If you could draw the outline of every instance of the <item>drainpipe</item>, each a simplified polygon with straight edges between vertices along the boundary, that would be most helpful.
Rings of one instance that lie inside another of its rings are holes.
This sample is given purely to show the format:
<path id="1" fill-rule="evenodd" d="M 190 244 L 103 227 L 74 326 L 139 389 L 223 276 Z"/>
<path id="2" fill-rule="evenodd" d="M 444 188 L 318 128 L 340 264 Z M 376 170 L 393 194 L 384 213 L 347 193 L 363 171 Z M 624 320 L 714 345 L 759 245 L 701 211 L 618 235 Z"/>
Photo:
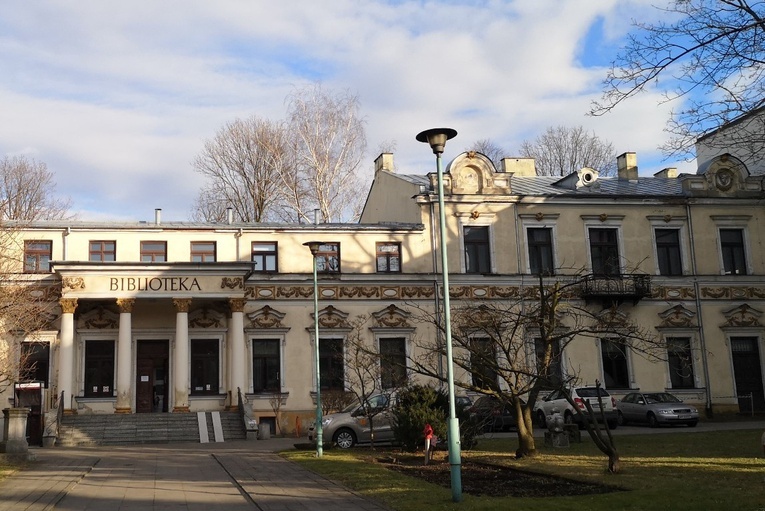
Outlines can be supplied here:
<path id="1" fill-rule="evenodd" d="M 68 237 L 71 233 L 71 227 L 66 227 L 66 228 L 63 233 L 62 254 L 62 258 L 65 262 L 68 258 L 67 259 L 68 252 Z"/>
<path id="2" fill-rule="evenodd" d="M 691 253 L 691 268 L 693 275 L 694 291 L 696 308 L 698 313 L 698 324 L 699 338 L 702 361 L 702 366 L 705 380 L 706 390 L 706 407 L 705 412 L 708 419 L 713 416 L 711 392 L 711 382 L 709 376 L 709 371 L 702 312 L 700 294 L 700 287 L 698 281 L 694 237 L 693 232 L 692 212 L 689 201 L 686 201 L 686 210 L 688 218 L 690 247 Z"/>

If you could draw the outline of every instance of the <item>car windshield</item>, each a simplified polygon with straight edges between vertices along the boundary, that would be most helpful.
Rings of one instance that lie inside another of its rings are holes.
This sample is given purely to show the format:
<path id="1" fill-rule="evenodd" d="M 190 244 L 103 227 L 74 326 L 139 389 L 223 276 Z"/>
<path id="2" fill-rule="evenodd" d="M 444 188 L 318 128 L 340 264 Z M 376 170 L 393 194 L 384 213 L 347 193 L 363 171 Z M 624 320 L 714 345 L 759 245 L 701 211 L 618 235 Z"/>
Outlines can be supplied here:
<path id="1" fill-rule="evenodd" d="M 576 390 L 578 395 L 583 398 L 589 398 L 598 396 L 597 389 L 595 388 L 578 388 Z M 600 397 L 607 397 L 609 396 L 608 392 L 604 389 L 600 387 Z"/>
<path id="2" fill-rule="evenodd" d="M 656 393 L 652 394 L 645 394 L 644 396 L 647 404 L 662 403 L 676 403 L 681 402 L 678 398 L 670 394 L 666 393 Z"/>
<path id="3" fill-rule="evenodd" d="M 343 409 L 341 413 L 350 413 L 356 410 L 359 406 L 359 405 L 358 401 L 354 401 L 354 402 Z"/>

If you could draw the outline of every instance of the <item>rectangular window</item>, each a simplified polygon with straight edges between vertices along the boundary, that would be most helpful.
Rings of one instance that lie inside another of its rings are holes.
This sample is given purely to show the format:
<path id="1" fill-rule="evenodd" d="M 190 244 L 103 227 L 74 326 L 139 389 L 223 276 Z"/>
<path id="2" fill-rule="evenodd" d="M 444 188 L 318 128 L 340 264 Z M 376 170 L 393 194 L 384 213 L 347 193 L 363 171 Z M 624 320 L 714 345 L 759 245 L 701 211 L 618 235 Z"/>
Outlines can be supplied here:
<path id="1" fill-rule="evenodd" d="M 317 272 L 324 273 L 338 273 L 341 271 L 340 264 L 340 243 L 325 243 L 320 245 L 316 258 Z"/>
<path id="2" fill-rule="evenodd" d="M 490 389 L 498 391 L 497 362 L 495 348 L 490 338 L 475 338 L 470 340 L 470 357 L 472 384 L 480 389 Z"/>
<path id="3" fill-rule="evenodd" d="M 617 235 L 618 231 L 614 228 L 589 228 L 589 238 L 591 255 L 592 269 L 593 274 L 607 276 L 620 274 L 620 266 Z"/>
<path id="4" fill-rule="evenodd" d="M 552 228 L 527 228 L 530 273 L 534 275 L 554 275 L 552 236 Z"/>
<path id="5" fill-rule="evenodd" d="M 85 366 L 84 393 L 85 397 L 113 397 L 114 386 L 114 363 L 115 345 L 114 341 L 108 340 L 94 340 L 85 342 Z"/>
<path id="6" fill-rule="evenodd" d="M 141 262 L 167 262 L 167 243 L 163 241 L 140 241 L 140 252 Z"/>
<path id="7" fill-rule="evenodd" d="M 671 276 L 677 276 L 682 275 L 682 270 L 679 229 L 655 229 L 656 247 L 659 271 L 660 275 Z"/>
<path id="8" fill-rule="evenodd" d="M 727 275 L 747 275 L 743 229 L 720 229 L 720 245 L 723 259 L 724 273 Z"/>
<path id="9" fill-rule="evenodd" d="M 321 338 L 319 344 L 320 382 L 322 390 L 344 390 L 344 364 L 343 343 L 343 339 L 333 339 Z"/>
<path id="10" fill-rule="evenodd" d="M 534 338 L 534 344 L 537 366 L 537 370 L 544 388 L 559 388 L 562 381 L 562 369 L 560 343 L 556 341 L 552 343 L 552 347 L 550 355 L 550 359 L 545 367 L 545 344 L 541 338 Z"/>
<path id="11" fill-rule="evenodd" d="M 25 241 L 24 250 L 24 273 L 45 273 L 50 271 L 50 263 L 52 255 L 52 241 Z"/>
<path id="12" fill-rule="evenodd" d="M 382 388 L 387 389 L 397 388 L 404 386 L 407 380 L 406 361 L 406 342 L 405 338 L 379 338 L 380 354 L 381 378 Z"/>
<path id="13" fill-rule="evenodd" d="M 491 273 L 490 255 L 489 228 L 484 226 L 463 227 L 463 235 L 465 255 L 465 267 L 466 273 Z"/>
<path id="14" fill-rule="evenodd" d="M 253 389 L 255 393 L 268 392 L 281 392 L 280 375 L 280 343 L 279 339 L 255 339 L 252 341 L 253 353 Z"/>
<path id="15" fill-rule="evenodd" d="M 626 348 L 622 341 L 615 339 L 601 339 L 601 352 L 603 367 L 604 384 L 606 388 L 613 389 L 626 389 L 630 388 L 629 381 L 629 375 Z"/>
<path id="16" fill-rule="evenodd" d="M 44 387 L 48 389 L 49 379 L 50 357 L 50 342 L 23 342 L 21 346 L 21 357 L 22 366 L 19 377 L 21 381 L 40 381 L 44 383 Z"/>
<path id="17" fill-rule="evenodd" d="M 112 262 L 116 261 L 116 241 L 90 241 L 89 246 L 89 261 L 98 262 Z"/>
<path id="18" fill-rule="evenodd" d="M 400 243 L 390 243 L 380 242 L 376 244 L 376 267 L 378 273 L 401 273 Z"/>
<path id="19" fill-rule="evenodd" d="M 219 391 L 219 353 L 218 340 L 214 339 L 192 339 L 190 342 L 191 366 L 191 395 L 217 395 Z"/>
<path id="20" fill-rule="evenodd" d="M 191 262 L 203 263 L 216 261 L 216 242 L 191 242 L 190 250 Z"/>
<path id="21" fill-rule="evenodd" d="M 278 272 L 278 259 L 277 242 L 252 242 L 252 252 L 253 272 Z"/>
<path id="22" fill-rule="evenodd" d="M 695 388 L 695 382 L 691 350 L 691 339 L 688 337 L 667 337 L 668 364 L 670 373 L 670 379 L 672 388 Z"/>

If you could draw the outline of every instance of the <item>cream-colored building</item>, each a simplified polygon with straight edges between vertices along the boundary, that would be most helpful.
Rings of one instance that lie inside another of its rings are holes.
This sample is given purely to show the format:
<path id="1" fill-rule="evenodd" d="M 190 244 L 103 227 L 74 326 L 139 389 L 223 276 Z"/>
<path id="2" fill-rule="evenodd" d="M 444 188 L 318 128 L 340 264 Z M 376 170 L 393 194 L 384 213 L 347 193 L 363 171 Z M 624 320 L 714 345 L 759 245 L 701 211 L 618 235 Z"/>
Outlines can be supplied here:
<path id="1" fill-rule="evenodd" d="M 390 153 L 376 159 L 376 174 L 359 224 L 294 225 L 165 223 L 157 210 L 155 221 L 135 223 L 39 222 L 22 227 L 24 277 L 51 305 L 50 329 L 31 341 L 38 361 L 36 378 L 45 384 L 44 409 L 49 412 L 63 393 L 63 413 L 91 414 L 178 413 L 234 408 L 240 391 L 249 415 L 266 423 L 279 413 L 282 432 L 305 431 L 314 414 L 316 391 L 312 256 L 305 243 L 319 240 L 318 266 L 321 389 L 346 390 L 351 379 L 342 354 L 356 317 L 367 319 L 362 335 L 391 362 L 405 362 L 417 347 L 413 339 L 437 336 L 434 325 L 414 321 L 410 309 L 436 310 L 441 305 L 436 174 L 407 175 L 394 172 Z M 533 159 L 504 159 L 499 170 L 482 154 L 464 152 L 449 163 L 445 175 L 445 207 L 452 306 L 466 300 L 502 300 L 536 284 L 540 271 L 563 276 L 581 271 L 622 283 L 623 312 L 668 342 L 668 356 L 657 362 L 627 351 L 615 354 L 606 340 L 576 340 L 566 347 L 561 370 L 586 382 L 602 381 L 616 397 L 638 388 L 647 391 L 667 390 L 716 412 L 764 411 L 762 313 L 765 309 L 765 222 L 763 177 L 753 177 L 740 161 L 728 155 L 717 156 L 695 175 L 679 175 L 667 168 L 650 177 L 638 177 L 636 156 L 630 152 L 618 157 L 619 177 L 601 179 L 595 170 L 586 168 L 563 178 L 535 176 Z M 5 393 L 1 403 L 13 403 L 13 393 Z"/>

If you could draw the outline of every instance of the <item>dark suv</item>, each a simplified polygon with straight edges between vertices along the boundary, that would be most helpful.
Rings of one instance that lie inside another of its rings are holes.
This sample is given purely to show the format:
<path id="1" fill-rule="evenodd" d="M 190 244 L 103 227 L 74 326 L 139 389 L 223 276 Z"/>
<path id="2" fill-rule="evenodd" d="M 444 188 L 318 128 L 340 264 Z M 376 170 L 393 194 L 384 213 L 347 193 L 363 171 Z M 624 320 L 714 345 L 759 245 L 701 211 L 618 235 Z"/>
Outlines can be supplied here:
<path id="1" fill-rule="evenodd" d="M 508 431 L 516 427 L 516 419 L 513 404 L 504 403 L 497 398 L 490 396 L 482 396 L 476 400 L 474 404 L 468 409 L 470 420 L 475 424 L 479 426 L 481 430 L 487 432 L 504 431 Z"/>

